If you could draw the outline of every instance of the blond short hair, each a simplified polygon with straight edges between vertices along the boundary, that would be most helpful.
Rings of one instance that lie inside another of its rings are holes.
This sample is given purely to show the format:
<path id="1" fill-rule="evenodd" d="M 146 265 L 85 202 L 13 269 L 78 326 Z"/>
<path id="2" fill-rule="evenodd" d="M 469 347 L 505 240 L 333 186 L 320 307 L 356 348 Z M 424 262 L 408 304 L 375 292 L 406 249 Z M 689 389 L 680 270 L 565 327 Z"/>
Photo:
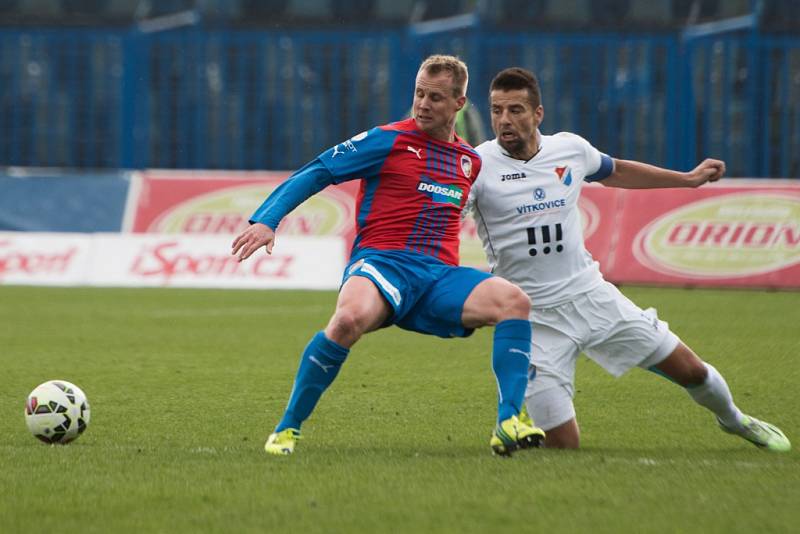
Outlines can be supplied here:
<path id="1" fill-rule="evenodd" d="M 431 55 L 423 61 L 418 71 L 424 71 L 428 74 L 435 75 L 441 72 L 448 72 L 452 77 L 454 89 L 454 96 L 457 98 L 466 95 L 468 80 L 468 70 L 466 65 L 462 60 L 455 56 L 445 55 Z"/>

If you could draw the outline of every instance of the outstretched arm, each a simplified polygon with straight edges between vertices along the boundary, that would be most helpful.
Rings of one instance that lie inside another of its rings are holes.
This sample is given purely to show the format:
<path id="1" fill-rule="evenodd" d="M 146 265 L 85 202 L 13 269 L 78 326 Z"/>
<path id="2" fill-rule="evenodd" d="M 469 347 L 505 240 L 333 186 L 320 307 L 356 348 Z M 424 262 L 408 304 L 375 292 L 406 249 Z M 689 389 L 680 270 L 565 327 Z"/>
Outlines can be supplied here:
<path id="1" fill-rule="evenodd" d="M 691 171 L 687 172 L 679 172 L 635 161 L 614 159 L 614 171 L 606 178 L 600 181 L 604 186 L 632 189 L 691 187 L 698 187 L 708 182 L 718 181 L 725 173 L 725 164 L 722 160 L 706 159 Z"/>
<path id="2" fill-rule="evenodd" d="M 232 245 L 232 255 L 238 255 L 239 262 L 248 258 L 261 247 L 266 247 L 267 254 L 271 254 L 275 236 L 275 230 L 283 218 L 301 203 L 334 182 L 334 178 L 330 171 L 317 159 L 316 159 L 299 170 L 277 188 L 264 202 L 253 215 L 250 221 L 251 225 L 235 239 Z"/>

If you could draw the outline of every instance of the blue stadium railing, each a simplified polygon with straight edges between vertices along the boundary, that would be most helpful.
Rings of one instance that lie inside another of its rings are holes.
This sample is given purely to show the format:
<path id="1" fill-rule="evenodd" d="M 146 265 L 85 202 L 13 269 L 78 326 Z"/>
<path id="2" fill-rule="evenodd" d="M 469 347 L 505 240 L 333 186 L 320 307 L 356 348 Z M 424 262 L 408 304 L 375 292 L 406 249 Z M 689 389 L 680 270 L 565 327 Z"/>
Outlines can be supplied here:
<path id="1" fill-rule="evenodd" d="M 458 53 L 468 61 L 471 69 L 470 98 L 488 120 L 485 93 L 492 75 L 501 68 L 519 64 L 538 72 L 544 93 L 545 132 L 568 130 L 580 133 L 609 154 L 687 169 L 705 155 L 727 159 L 732 176 L 800 177 L 800 38 L 737 33 L 685 41 L 674 35 L 512 33 L 484 30 L 413 40 L 405 30 L 347 31 L 238 31 L 191 28 L 150 34 L 128 30 L 0 30 L 0 166 L 59 166 L 85 168 L 153 168 L 294 169 L 327 147 L 371 126 L 403 117 L 410 105 L 414 74 L 420 59 L 430 52 Z"/>

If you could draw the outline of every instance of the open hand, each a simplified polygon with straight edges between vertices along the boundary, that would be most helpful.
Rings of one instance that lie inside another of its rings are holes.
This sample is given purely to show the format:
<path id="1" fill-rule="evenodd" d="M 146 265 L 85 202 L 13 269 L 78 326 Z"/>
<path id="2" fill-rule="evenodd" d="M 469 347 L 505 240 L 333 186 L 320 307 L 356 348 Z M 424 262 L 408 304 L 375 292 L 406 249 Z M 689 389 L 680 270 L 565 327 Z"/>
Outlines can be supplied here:
<path id="1" fill-rule="evenodd" d="M 261 223 L 254 223 L 238 236 L 234 240 L 232 246 L 232 255 L 238 255 L 238 261 L 240 262 L 248 258 L 261 247 L 266 247 L 266 253 L 271 254 L 274 243 L 275 235 L 273 230 L 267 226 Z"/>

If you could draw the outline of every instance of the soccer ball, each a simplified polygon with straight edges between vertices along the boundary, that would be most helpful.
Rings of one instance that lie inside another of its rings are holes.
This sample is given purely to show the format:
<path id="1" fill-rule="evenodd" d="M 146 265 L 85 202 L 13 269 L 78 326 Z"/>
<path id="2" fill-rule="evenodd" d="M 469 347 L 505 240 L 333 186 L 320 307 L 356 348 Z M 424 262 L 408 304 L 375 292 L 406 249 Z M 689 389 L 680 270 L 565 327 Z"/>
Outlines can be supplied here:
<path id="1" fill-rule="evenodd" d="M 35 437 L 48 444 L 58 443 L 65 444 L 74 440 L 86 430 L 90 420 L 90 409 L 88 401 L 83 391 L 72 383 L 62 380 L 52 380 L 39 385 L 29 394 L 25 407 L 25 417 L 28 428 Z"/>

